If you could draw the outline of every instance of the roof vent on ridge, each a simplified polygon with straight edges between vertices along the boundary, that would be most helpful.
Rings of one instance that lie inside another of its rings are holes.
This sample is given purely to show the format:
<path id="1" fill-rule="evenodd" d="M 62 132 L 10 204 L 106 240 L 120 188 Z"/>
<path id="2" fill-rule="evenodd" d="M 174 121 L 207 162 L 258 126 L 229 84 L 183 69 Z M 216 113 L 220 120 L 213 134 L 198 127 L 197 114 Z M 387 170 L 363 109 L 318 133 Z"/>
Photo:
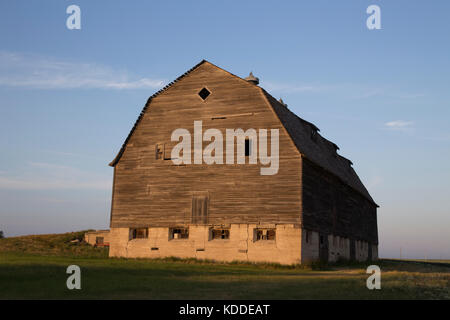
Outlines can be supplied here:
<path id="1" fill-rule="evenodd" d="M 283 98 L 281 98 L 277 101 L 285 107 L 289 106 L 281 99 Z"/>
<path id="2" fill-rule="evenodd" d="M 249 75 L 249 76 L 243 79 L 245 80 L 256 85 L 260 84 L 259 83 L 259 78 L 255 77 L 251 71 Z"/>

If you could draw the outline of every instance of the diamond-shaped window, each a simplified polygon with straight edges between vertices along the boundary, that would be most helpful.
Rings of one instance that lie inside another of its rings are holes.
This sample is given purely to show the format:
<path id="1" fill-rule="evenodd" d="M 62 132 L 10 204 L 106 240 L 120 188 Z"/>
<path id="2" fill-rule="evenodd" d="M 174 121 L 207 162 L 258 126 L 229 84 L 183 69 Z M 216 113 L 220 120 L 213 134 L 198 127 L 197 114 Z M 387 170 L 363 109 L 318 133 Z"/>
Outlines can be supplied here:
<path id="1" fill-rule="evenodd" d="M 198 95 L 204 100 L 206 100 L 206 99 L 211 93 L 208 89 L 204 88 L 203 88 L 199 91 Z"/>

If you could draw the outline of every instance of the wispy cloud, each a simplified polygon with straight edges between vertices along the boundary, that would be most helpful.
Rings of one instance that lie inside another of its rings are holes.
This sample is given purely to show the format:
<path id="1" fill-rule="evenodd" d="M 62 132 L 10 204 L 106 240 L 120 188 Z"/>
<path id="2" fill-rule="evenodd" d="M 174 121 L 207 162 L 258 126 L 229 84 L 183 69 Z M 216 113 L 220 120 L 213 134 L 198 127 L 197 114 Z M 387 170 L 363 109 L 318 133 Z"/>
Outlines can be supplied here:
<path id="1" fill-rule="evenodd" d="M 401 131 L 409 131 L 413 129 L 414 123 L 413 121 L 397 120 L 393 121 L 386 122 L 384 125 L 384 128 L 392 130 Z"/>
<path id="2" fill-rule="evenodd" d="M 271 92 L 283 94 L 286 93 L 314 93 L 318 94 L 327 93 L 327 95 L 336 95 L 346 97 L 350 99 L 359 100 L 378 98 L 398 99 L 405 100 L 417 99 L 426 96 L 422 93 L 409 93 L 393 88 L 386 88 L 382 86 L 376 87 L 372 85 L 366 85 L 358 83 L 333 83 L 323 84 L 313 83 L 295 84 L 267 81 L 263 81 L 262 86 L 266 89 Z"/>
<path id="3" fill-rule="evenodd" d="M 98 156 L 90 155 L 92 154 L 78 153 L 62 151 L 48 150 L 43 149 L 42 151 L 47 153 L 59 156 L 71 158 L 81 158 L 100 159 L 105 159 L 103 158 Z"/>
<path id="4" fill-rule="evenodd" d="M 77 168 L 65 165 L 40 162 L 30 162 L 27 167 L 23 168 L 19 174 L 8 174 L 5 172 L 0 172 L 0 189 L 17 190 L 53 190 L 68 189 L 111 190 L 111 182 L 109 178 L 98 174 L 81 170 Z"/>
<path id="5" fill-rule="evenodd" d="M 367 188 L 369 189 L 373 189 L 378 186 L 382 184 L 384 180 L 380 175 L 375 175 L 370 178 L 367 183 Z"/>
<path id="6" fill-rule="evenodd" d="M 161 88 L 166 82 L 160 79 L 142 78 L 130 75 L 126 70 L 116 70 L 110 67 L 98 64 L 74 62 L 65 61 L 56 59 L 26 54 L 22 54 L 0 51 L 0 86 L 20 87 L 44 89 L 63 89 L 86 88 L 123 89 L 156 88 Z"/>
<path id="7" fill-rule="evenodd" d="M 108 181 L 95 182 L 91 181 L 81 182 L 70 182 L 62 180 L 55 181 L 43 180 L 24 180 L 19 178 L 3 177 L 0 176 L 0 189 L 17 190 L 55 190 L 82 189 L 108 190 L 111 189 L 110 182 Z"/>
<path id="8" fill-rule="evenodd" d="M 355 86 L 348 85 L 347 89 L 349 93 L 351 90 L 352 92 L 351 98 L 356 99 L 363 99 L 382 98 L 386 98 L 400 100 L 411 100 L 420 98 L 425 97 L 425 93 L 409 93 L 398 90 L 391 88 L 387 88 L 377 87 L 379 88 L 366 87 L 359 85 L 353 85 Z"/>
<path id="9" fill-rule="evenodd" d="M 441 142 L 447 143 L 450 142 L 450 133 L 443 133 L 439 136 L 440 135 L 430 136 L 421 136 L 421 139 L 428 141 Z"/>
<path id="10" fill-rule="evenodd" d="M 291 84 L 271 82 L 265 82 L 261 85 L 269 91 L 273 91 L 281 93 L 292 93 L 313 92 L 322 92 L 330 88 L 330 87 L 313 84 Z"/>
<path id="11" fill-rule="evenodd" d="M 415 123 L 411 121 L 397 120 L 396 120 L 394 121 L 386 122 L 385 125 L 386 127 L 395 129 L 402 128 L 410 127 Z"/>

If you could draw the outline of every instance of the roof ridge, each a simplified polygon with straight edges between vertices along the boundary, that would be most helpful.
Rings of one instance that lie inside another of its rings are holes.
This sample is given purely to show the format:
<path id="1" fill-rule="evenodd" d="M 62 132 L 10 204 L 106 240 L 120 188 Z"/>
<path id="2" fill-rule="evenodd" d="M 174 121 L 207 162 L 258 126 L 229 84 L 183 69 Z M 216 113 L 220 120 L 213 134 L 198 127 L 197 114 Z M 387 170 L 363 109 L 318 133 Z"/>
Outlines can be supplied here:
<path id="1" fill-rule="evenodd" d="M 320 132 L 320 130 L 315 124 L 304 119 L 299 116 L 288 108 L 287 105 L 284 105 L 264 89 L 265 88 L 260 87 L 265 93 L 266 94 L 268 95 L 281 106 L 285 108 L 287 111 L 300 120 L 312 126 L 316 131 Z"/>

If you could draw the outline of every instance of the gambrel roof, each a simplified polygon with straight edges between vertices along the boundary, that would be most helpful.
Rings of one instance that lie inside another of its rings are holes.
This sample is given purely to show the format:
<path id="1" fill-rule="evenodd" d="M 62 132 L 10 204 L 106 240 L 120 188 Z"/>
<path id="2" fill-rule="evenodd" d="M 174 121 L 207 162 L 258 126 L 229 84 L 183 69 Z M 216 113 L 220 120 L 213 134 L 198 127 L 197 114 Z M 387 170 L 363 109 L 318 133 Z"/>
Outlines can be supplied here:
<path id="1" fill-rule="evenodd" d="M 332 142 L 324 138 L 318 133 L 319 129 L 313 124 L 299 117 L 287 108 L 287 106 L 279 102 L 262 88 L 255 85 L 266 99 L 268 103 L 272 108 L 289 135 L 301 155 L 336 177 L 351 188 L 359 193 L 370 202 L 377 206 L 367 190 L 352 167 L 352 162 L 338 154 L 337 155 L 338 146 Z M 160 94 L 166 91 L 167 89 L 203 64 L 208 63 L 238 78 L 248 84 L 247 81 L 220 68 L 203 59 L 202 61 L 150 97 L 145 105 L 117 155 L 109 165 L 114 166 L 118 163 L 124 151 L 129 140 L 153 99 Z"/>
<path id="2" fill-rule="evenodd" d="M 337 154 L 338 146 L 332 142 L 324 138 L 318 133 L 319 129 L 314 125 L 306 121 L 299 117 L 261 88 L 263 92 L 289 134 L 300 153 L 305 157 L 317 165 L 328 171 L 339 178 L 346 184 L 357 191 L 371 202 L 376 204 L 352 167 L 352 162 L 341 155 Z M 315 135 L 314 140 L 311 136 Z"/>

